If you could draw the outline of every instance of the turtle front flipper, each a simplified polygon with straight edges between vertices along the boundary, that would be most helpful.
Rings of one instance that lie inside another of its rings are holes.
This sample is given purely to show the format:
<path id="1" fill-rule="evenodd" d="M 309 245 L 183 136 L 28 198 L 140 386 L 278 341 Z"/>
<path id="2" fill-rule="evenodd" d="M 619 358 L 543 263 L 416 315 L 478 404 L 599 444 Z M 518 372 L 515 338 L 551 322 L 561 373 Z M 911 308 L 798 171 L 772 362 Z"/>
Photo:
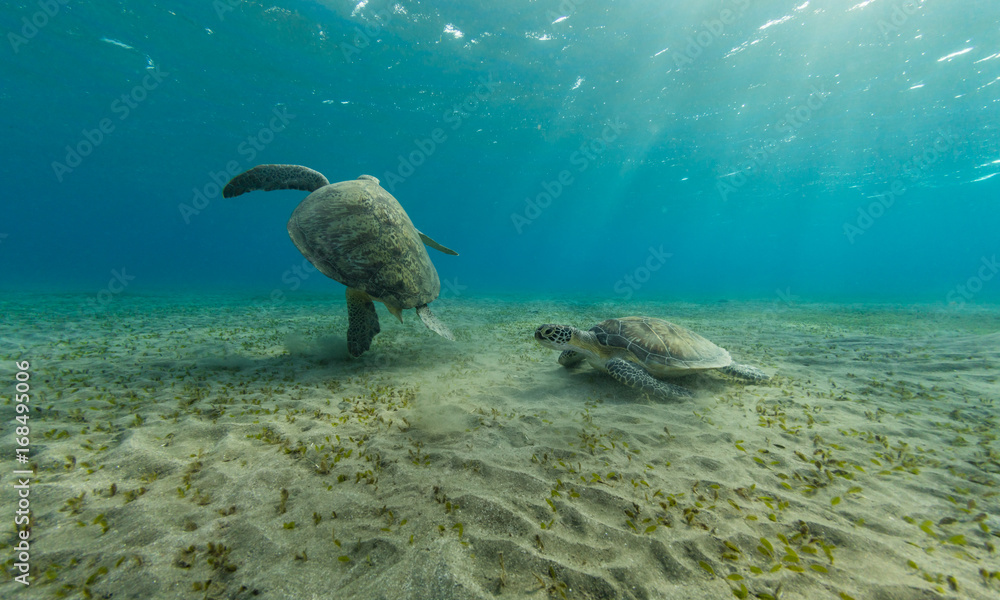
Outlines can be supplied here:
<path id="1" fill-rule="evenodd" d="M 607 361 L 606 366 L 607 372 L 618 382 L 637 389 L 647 394 L 653 395 L 668 399 L 682 399 L 694 397 L 692 393 L 685 388 L 655 379 L 647 372 L 636 364 L 623 359 L 615 358 Z"/>
<path id="2" fill-rule="evenodd" d="M 454 341 L 454 336 L 448 327 L 434 316 L 426 304 L 416 307 L 416 312 L 426 326 L 431 330 L 449 340 Z"/>
<path id="3" fill-rule="evenodd" d="M 379 321 L 372 298 L 365 292 L 352 288 L 347 288 L 346 293 L 349 323 L 347 335 L 349 353 L 356 358 L 369 349 L 374 336 L 380 332 Z"/>
<path id="4" fill-rule="evenodd" d="M 576 365 L 583 361 L 585 357 L 582 353 L 572 350 L 564 350 L 559 356 L 557 360 L 560 365 L 568 368 Z"/>
<path id="5" fill-rule="evenodd" d="M 293 189 L 311 192 L 330 184 L 326 177 L 313 169 L 297 165 L 268 164 L 255 167 L 238 175 L 229 181 L 223 191 L 223 197 L 230 198 L 252 191 L 259 190 L 268 191 L 284 189 Z"/>
<path id="6" fill-rule="evenodd" d="M 442 252 L 448 254 L 457 256 L 459 254 L 457 252 L 446 247 L 437 242 L 425 234 L 417 230 L 419 236 L 424 244 Z"/>
<path id="7" fill-rule="evenodd" d="M 758 382 L 768 380 L 769 376 L 759 368 L 743 364 L 733 363 L 719 370 L 737 378 L 752 382 Z"/>

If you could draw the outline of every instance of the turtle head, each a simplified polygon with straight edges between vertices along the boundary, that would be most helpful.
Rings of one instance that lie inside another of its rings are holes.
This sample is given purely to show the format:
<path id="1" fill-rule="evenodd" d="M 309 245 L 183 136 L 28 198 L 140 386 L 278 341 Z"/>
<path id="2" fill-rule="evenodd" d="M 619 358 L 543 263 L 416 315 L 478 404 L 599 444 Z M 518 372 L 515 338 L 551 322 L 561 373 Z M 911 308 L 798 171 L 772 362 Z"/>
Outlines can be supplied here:
<path id="1" fill-rule="evenodd" d="M 566 350 L 571 348 L 571 342 L 575 328 L 565 325 L 549 324 L 545 324 L 538 327 L 534 334 L 535 339 L 544 346 L 556 350 Z"/>

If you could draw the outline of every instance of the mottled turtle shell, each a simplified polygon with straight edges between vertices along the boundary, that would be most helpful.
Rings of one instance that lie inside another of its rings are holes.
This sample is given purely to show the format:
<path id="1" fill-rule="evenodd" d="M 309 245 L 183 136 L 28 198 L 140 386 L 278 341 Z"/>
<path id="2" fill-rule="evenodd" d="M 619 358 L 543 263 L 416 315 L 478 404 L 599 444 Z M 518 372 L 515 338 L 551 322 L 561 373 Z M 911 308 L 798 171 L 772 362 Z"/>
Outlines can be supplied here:
<path id="1" fill-rule="evenodd" d="M 607 320 L 590 329 L 596 338 L 604 358 L 622 358 L 641 365 L 654 377 L 665 377 L 681 375 L 692 371 L 725 367 L 731 364 L 732 360 L 728 352 L 705 338 L 681 326 L 660 319 L 645 317 L 627 317 Z"/>
<path id="2" fill-rule="evenodd" d="M 348 287 L 360 290 L 391 307 L 406 309 L 428 304 L 439 296 L 440 288 L 439 276 L 426 251 L 419 233 L 398 201 L 371 176 L 362 175 L 358 179 L 330 184 L 315 190 L 296 208 L 288 222 L 288 231 L 294 243 L 306 258 L 322 273 Z"/>

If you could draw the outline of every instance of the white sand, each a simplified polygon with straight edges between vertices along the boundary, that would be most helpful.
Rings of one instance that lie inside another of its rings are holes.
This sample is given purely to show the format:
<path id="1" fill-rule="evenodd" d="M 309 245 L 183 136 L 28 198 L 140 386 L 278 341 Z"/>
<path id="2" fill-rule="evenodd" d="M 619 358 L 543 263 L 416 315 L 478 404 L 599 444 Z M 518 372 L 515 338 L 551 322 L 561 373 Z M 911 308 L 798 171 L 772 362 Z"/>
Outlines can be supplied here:
<path id="1" fill-rule="evenodd" d="M 433 335 L 409 310 L 402 326 L 380 307 L 382 330 L 369 353 L 357 360 L 346 359 L 346 311 L 338 294 L 260 310 L 262 298 L 116 298 L 102 314 L 80 313 L 85 297 L 7 297 L 3 302 L 1 377 L 12 390 L 15 359 L 32 362 L 32 586 L 11 582 L 15 540 L 12 410 L 5 411 L 0 453 L 9 459 L 2 475 L 4 597 L 81 597 L 85 588 L 94 598 L 562 598 L 730 598 L 746 589 L 750 598 L 997 598 L 1000 580 L 979 573 L 1000 570 L 995 532 L 1000 526 L 1000 449 L 997 445 L 1000 348 L 1000 310 L 925 307 L 755 304 L 631 304 L 441 299 L 432 308 L 457 334 L 455 344 Z M 713 372 L 674 381 L 697 393 L 689 402 L 654 402 L 587 367 L 566 371 L 530 335 L 543 322 L 584 326 L 625 314 L 649 314 L 685 325 L 775 376 L 765 385 L 747 385 Z"/>

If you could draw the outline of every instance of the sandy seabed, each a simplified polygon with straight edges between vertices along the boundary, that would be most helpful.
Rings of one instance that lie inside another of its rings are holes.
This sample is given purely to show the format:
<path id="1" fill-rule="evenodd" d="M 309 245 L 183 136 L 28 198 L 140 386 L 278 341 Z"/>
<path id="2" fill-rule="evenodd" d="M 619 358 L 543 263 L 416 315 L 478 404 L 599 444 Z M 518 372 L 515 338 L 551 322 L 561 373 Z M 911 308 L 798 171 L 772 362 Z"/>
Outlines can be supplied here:
<path id="1" fill-rule="evenodd" d="M 0 597 L 464 600 L 489 598 L 676 599 L 774 598 L 847 599 L 997 598 L 1000 591 L 999 309 L 922 306 L 755 303 L 622 303 L 452 298 L 431 305 L 457 335 L 454 344 L 433 334 L 408 310 L 401 325 L 381 307 L 382 333 L 361 359 L 346 358 L 346 309 L 340 294 L 272 303 L 250 296 L 118 297 L 96 312 L 86 296 L 7 295 L 0 303 L 3 398 L 0 555 L 6 562 Z M 773 376 L 753 386 L 712 371 L 673 381 L 695 392 L 692 400 L 666 402 L 649 399 L 589 367 L 566 370 L 531 335 L 542 322 L 589 327 L 604 319 L 628 314 L 656 316 L 687 326 Z M 30 469 L 30 587 L 17 582 L 16 469 Z M 17 464 L 13 393 L 18 361 L 30 361 L 30 464 Z"/>

